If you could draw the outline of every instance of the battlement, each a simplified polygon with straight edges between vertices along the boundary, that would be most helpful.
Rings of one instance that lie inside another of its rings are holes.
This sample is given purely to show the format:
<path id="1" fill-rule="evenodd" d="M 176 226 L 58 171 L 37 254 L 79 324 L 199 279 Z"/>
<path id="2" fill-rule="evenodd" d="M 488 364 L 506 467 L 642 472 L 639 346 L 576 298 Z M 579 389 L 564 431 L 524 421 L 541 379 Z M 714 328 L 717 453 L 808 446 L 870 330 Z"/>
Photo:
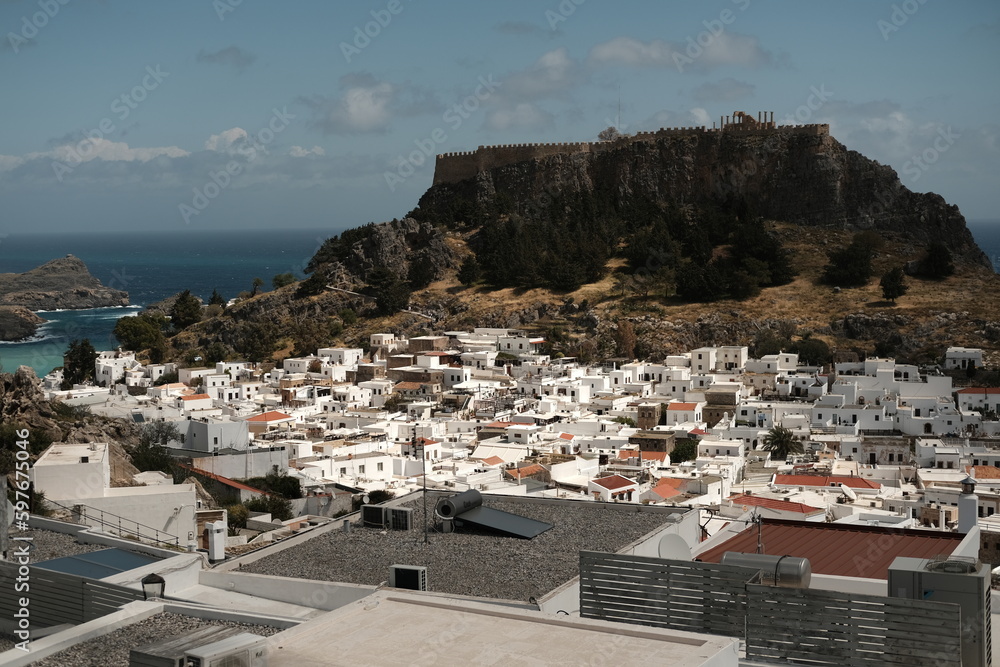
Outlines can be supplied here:
<path id="1" fill-rule="evenodd" d="M 669 137 L 698 137 L 733 133 L 741 135 L 793 135 L 824 136 L 829 134 L 829 126 L 824 124 L 790 125 L 776 126 L 771 112 L 771 120 L 766 119 L 768 112 L 759 112 L 757 120 L 742 112 L 734 112 L 733 116 L 722 116 L 718 127 L 695 126 L 691 127 L 661 128 L 655 131 L 639 132 L 610 141 L 508 144 L 480 146 L 475 151 L 462 151 L 438 154 L 436 158 L 434 184 L 452 183 L 475 177 L 479 172 L 550 156 L 601 152 L 637 142 L 650 142 Z"/>

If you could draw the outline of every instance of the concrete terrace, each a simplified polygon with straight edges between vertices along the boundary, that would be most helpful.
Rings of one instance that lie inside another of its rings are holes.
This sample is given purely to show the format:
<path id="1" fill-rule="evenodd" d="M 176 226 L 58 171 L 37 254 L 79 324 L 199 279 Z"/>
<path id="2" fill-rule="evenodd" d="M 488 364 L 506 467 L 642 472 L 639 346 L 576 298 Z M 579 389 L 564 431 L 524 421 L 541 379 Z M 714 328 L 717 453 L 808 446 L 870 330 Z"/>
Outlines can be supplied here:
<path id="1" fill-rule="evenodd" d="M 412 531 L 387 531 L 359 526 L 355 517 L 350 534 L 338 529 L 319 534 L 305 542 L 282 549 L 265 549 L 228 563 L 226 569 L 237 568 L 242 572 L 370 585 L 378 585 L 387 581 L 390 564 L 427 566 L 429 591 L 521 601 L 539 598 L 578 575 L 580 550 L 617 552 L 667 523 L 670 514 L 687 511 L 681 508 L 555 500 L 521 500 L 484 495 L 484 506 L 554 524 L 553 528 L 530 540 L 494 535 L 462 528 L 451 534 L 431 532 L 427 546 L 423 541 L 422 499 L 414 493 L 399 505 L 414 508 Z M 432 515 L 437 496 L 428 496 L 428 509 Z"/>

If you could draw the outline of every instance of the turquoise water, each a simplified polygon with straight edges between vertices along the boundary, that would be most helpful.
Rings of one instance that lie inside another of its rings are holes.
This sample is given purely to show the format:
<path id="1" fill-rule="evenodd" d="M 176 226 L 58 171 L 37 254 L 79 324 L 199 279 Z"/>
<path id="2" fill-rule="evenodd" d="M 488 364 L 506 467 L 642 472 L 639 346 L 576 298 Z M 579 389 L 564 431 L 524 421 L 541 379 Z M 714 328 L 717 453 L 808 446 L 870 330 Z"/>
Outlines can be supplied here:
<path id="1" fill-rule="evenodd" d="M 190 230 L 133 234 L 99 233 L 48 235 L 11 234 L 0 237 L 0 272 L 23 272 L 58 257 L 72 254 L 82 259 L 92 274 L 108 286 L 128 291 L 133 308 L 111 308 L 74 311 L 39 312 L 49 322 L 42 326 L 34 340 L 17 343 L 0 343 L 0 366 L 9 373 L 22 364 L 34 367 L 39 376 L 62 364 L 62 355 L 71 339 L 89 338 L 97 350 L 116 349 L 117 343 L 111 333 L 118 318 L 137 312 L 139 308 L 186 289 L 207 301 L 215 288 L 227 299 L 252 288 L 253 277 L 262 277 L 268 290 L 274 274 L 290 272 L 301 278 L 306 265 L 324 239 L 342 230 L 335 228 L 328 230 L 260 230 L 228 232 Z"/>

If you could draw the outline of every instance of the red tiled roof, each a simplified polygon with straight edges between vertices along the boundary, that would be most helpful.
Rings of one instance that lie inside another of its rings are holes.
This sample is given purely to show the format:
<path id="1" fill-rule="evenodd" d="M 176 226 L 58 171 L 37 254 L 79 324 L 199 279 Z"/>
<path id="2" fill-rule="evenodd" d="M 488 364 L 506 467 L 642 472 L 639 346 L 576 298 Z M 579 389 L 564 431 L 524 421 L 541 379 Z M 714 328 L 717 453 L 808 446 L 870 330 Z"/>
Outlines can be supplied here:
<path id="1" fill-rule="evenodd" d="M 214 473 L 181 463 L 178 463 L 179 466 L 200 475 L 207 477 L 224 485 L 233 488 L 253 492 L 262 495 L 270 495 L 268 492 L 249 486 L 245 484 Z"/>
<path id="2" fill-rule="evenodd" d="M 608 477 L 593 480 L 594 483 L 607 489 L 612 490 L 620 489 L 637 483 L 620 475 L 613 475 Z"/>
<path id="3" fill-rule="evenodd" d="M 499 465 L 504 463 L 504 459 L 497 456 L 491 456 L 485 459 L 482 459 L 482 462 L 488 465 Z"/>
<path id="4" fill-rule="evenodd" d="M 398 382 L 393 388 L 394 391 L 399 390 L 406 390 L 413 391 L 421 389 L 421 383 L 417 382 Z"/>
<path id="5" fill-rule="evenodd" d="M 247 421 L 252 422 L 269 422 L 293 419 L 293 417 L 279 411 L 268 411 L 261 414 L 248 418 Z"/>
<path id="6" fill-rule="evenodd" d="M 668 410 L 687 411 L 691 411 L 696 409 L 698 404 L 693 402 L 675 402 L 668 404 Z"/>
<path id="7" fill-rule="evenodd" d="M 559 433 L 559 438 L 566 440 L 571 440 L 575 438 L 576 437 L 572 434 L 564 433 Z"/>
<path id="8" fill-rule="evenodd" d="M 669 486 L 679 490 L 680 489 L 685 486 L 688 480 L 683 478 L 669 477 L 661 477 L 657 483 L 657 486 Z"/>
<path id="9" fill-rule="evenodd" d="M 733 495 L 729 499 L 735 507 L 741 505 L 748 506 L 765 507 L 770 509 L 800 513 L 805 515 L 809 515 L 824 511 L 823 509 L 811 506 L 801 503 L 773 498 L 769 498 L 751 495 Z"/>
<path id="10" fill-rule="evenodd" d="M 1000 479 L 1000 469 L 990 466 L 966 466 L 966 472 L 972 476 L 975 480 L 986 479 Z"/>
<path id="11" fill-rule="evenodd" d="M 513 422 L 505 421 L 494 421 L 484 426 L 484 428 L 506 428 L 514 424 Z"/>
<path id="12" fill-rule="evenodd" d="M 683 494 L 684 493 L 668 484 L 659 484 L 649 489 L 654 493 L 664 499 L 669 499 Z"/>
<path id="13" fill-rule="evenodd" d="M 890 528 L 844 524 L 778 520 L 764 518 L 760 527 L 760 540 L 766 554 L 808 558 L 812 572 L 818 574 L 881 579 L 886 579 L 888 568 L 896 557 L 929 558 L 941 554 L 950 555 L 964 538 L 963 534 L 937 531 Z M 701 561 L 717 563 L 726 551 L 755 553 L 758 545 L 758 526 L 750 525 L 747 529 L 730 539 L 698 555 Z"/>
<path id="14" fill-rule="evenodd" d="M 665 462 L 669 455 L 665 452 L 643 452 L 639 451 L 639 456 L 642 460 L 647 461 L 654 461 Z"/>
<path id="15" fill-rule="evenodd" d="M 882 488 L 880 484 L 859 477 L 843 476 L 799 475 L 784 475 L 778 474 L 775 478 L 774 485 L 799 486 L 824 487 L 838 486 L 840 484 L 853 488 L 872 489 L 876 490 Z"/>
<path id="16" fill-rule="evenodd" d="M 424 437 L 418 437 L 417 440 L 417 444 L 423 446 L 427 446 L 435 444 L 439 444 L 440 441 L 435 440 Z"/>
<path id="17" fill-rule="evenodd" d="M 519 478 L 524 478 L 544 471 L 545 469 L 539 464 L 533 464 L 520 468 L 514 468 L 506 470 L 512 477 Z"/>
<path id="18" fill-rule="evenodd" d="M 689 432 L 689 435 L 707 435 L 707 431 L 704 430 L 700 428 L 695 428 Z"/>
<path id="19" fill-rule="evenodd" d="M 958 390 L 958 394 L 1000 394 L 1000 387 L 989 387 L 985 388 L 977 387 L 969 387 Z"/>
<path id="20" fill-rule="evenodd" d="M 181 400 L 185 401 L 194 400 L 210 399 L 212 397 L 208 394 L 195 394 L 187 396 L 180 396 Z"/>

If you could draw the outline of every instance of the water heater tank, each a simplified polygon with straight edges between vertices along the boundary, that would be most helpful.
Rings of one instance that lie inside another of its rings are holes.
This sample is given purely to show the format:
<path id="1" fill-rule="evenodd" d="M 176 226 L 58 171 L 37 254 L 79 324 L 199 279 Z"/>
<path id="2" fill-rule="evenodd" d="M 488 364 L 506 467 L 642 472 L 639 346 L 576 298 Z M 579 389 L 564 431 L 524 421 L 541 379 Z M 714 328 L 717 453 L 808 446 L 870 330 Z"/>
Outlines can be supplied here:
<path id="1" fill-rule="evenodd" d="M 725 552 L 720 560 L 720 564 L 745 567 L 761 570 L 761 584 L 792 588 L 808 588 L 811 578 L 811 566 L 808 559 L 798 557 L 736 552 Z"/>

